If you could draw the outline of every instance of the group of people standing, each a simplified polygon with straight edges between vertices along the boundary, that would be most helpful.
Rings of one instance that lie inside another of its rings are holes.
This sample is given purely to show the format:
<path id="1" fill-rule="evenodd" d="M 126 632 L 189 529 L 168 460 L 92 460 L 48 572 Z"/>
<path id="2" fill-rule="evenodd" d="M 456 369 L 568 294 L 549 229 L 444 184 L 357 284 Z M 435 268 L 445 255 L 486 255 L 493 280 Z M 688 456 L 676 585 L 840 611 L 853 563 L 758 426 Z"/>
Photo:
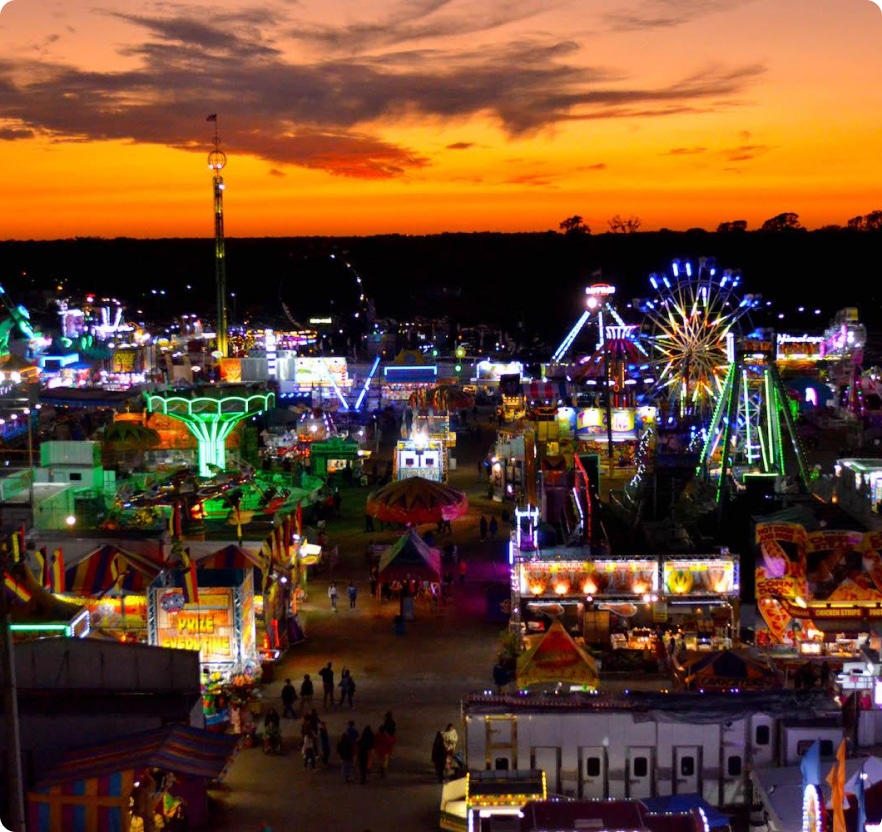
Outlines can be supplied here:
<path id="1" fill-rule="evenodd" d="M 330 660 L 318 673 L 322 683 L 323 692 L 322 703 L 326 710 L 338 703 L 341 707 L 347 703 L 350 709 L 354 708 L 353 699 L 356 685 L 350 670 L 346 667 L 342 668 L 340 681 L 336 686 L 340 688 L 339 700 L 335 696 L 335 675 L 332 662 Z M 300 685 L 299 695 L 291 679 L 286 679 L 281 692 L 283 711 L 281 715 L 284 718 L 296 718 L 305 716 L 312 710 L 315 694 L 315 687 L 310 674 L 305 674 Z M 297 714 L 296 702 L 300 699 L 300 712 Z"/>
<path id="2" fill-rule="evenodd" d="M 387 712 L 382 723 L 375 733 L 369 724 L 359 731 L 356 727 L 354 720 L 349 720 L 346 728 L 341 735 L 337 745 L 337 753 L 340 758 L 344 782 L 348 783 L 355 782 L 356 776 L 359 783 L 364 784 L 375 763 L 380 777 L 385 778 L 397 739 L 396 734 L 397 727 L 391 712 Z"/>

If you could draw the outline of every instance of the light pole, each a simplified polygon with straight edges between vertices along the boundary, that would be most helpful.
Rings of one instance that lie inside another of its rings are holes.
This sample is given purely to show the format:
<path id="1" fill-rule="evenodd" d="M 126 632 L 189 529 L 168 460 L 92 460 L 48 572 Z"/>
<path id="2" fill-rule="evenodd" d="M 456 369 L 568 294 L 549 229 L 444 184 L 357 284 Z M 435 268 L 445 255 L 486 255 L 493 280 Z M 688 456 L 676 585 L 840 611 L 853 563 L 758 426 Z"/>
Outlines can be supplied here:
<path id="1" fill-rule="evenodd" d="M 12 815 L 10 832 L 25 832 L 25 809 L 21 760 L 21 747 L 17 684 L 15 670 L 14 651 L 7 597 L 5 586 L 0 594 L 0 665 L 4 679 L 2 688 L 4 717 L 7 728 L 7 762 L 8 778 L 7 789 Z M 5 542 L 0 551 L 0 559 L 4 573 L 11 567 L 9 550 Z"/>

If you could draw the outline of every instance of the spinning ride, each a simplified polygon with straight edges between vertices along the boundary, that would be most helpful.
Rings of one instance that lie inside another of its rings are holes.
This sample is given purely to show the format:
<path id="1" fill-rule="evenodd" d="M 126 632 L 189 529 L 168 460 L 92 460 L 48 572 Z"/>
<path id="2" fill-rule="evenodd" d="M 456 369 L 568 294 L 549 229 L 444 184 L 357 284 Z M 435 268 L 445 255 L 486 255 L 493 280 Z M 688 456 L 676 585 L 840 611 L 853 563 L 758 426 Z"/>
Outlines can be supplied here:
<path id="1" fill-rule="evenodd" d="M 711 258 L 700 258 L 696 269 L 689 261 L 673 260 L 671 275 L 652 273 L 649 280 L 657 296 L 645 302 L 652 351 L 651 361 L 656 373 L 656 383 L 650 395 L 668 415 L 680 418 L 688 417 L 705 422 L 713 412 L 719 398 L 731 359 L 730 338 L 738 334 L 749 310 L 756 303 L 753 295 L 739 296 L 740 273 L 729 269 L 719 271 Z"/>
<path id="2" fill-rule="evenodd" d="M 746 490 L 746 479 L 768 477 L 777 480 L 784 479 L 786 472 L 784 430 L 790 441 L 795 467 L 796 484 L 804 494 L 808 489 L 808 473 L 805 456 L 787 400 L 787 395 L 777 370 L 774 334 L 766 332 L 765 337 L 747 338 L 738 342 L 734 359 L 728 369 L 719 401 L 708 428 L 707 437 L 700 459 L 699 472 L 703 479 L 716 482 L 715 502 L 720 503 L 734 490 Z"/>

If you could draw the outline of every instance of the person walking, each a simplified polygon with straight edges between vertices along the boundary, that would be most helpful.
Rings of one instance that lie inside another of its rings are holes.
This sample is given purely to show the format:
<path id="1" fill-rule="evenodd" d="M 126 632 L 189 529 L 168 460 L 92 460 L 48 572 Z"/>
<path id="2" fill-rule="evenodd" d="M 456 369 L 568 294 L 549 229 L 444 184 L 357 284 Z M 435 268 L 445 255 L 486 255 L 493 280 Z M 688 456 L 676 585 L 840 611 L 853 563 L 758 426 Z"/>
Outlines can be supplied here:
<path id="1" fill-rule="evenodd" d="M 456 729 L 452 723 L 448 723 L 445 729 L 441 733 L 445 754 L 445 774 L 452 776 L 457 767 L 456 756 L 459 738 Z"/>
<path id="2" fill-rule="evenodd" d="M 479 534 L 480 542 L 484 542 L 486 540 L 488 529 L 488 522 L 485 516 L 481 515 L 479 522 Z"/>
<path id="3" fill-rule="evenodd" d="M 337 613 L 337 608 L 338 592 L 337 587 L 335 582 L 331 582 L 328 588 L 328 596 L 330 600 L 332 610 Z"/>
<path id="4" fill-rule="evenodd" d="M 327 709 L 334 706 L 335 702 L 335 696 L 334 692 L 335 684 L 334 673 L 331 660 L 318 672 L 323 684 L 323 707 Z"/>
<path id="5" fill-rule="evenodd" d="M 309 674 L 305 674 L 300 687 L 301 715 L 305 716 L 311 712 L 313 708 L 314 690 L 314 686 Z"/>
<path id="6" fill-rule="evenodd" d="M 342 707 L 347 701 L 350 709 L 354 709 L 353 701 L 353 697 L 355 690 L 355 683 L 350 671 L 344 667 L 341 673 L 341 680 L 339 684 L 341 691 L 340 706 Z"/>
<path id="7" fill-rule="evenodd" d="M 298 718 L 294 708 L 294 704 L 297 699 L 297 693 L 290 679 L 286 679 L 281 692 L 281 696 L 283 707 L 282 717 Z"/>
<path id="8" fill-rule="evenodd" d="M 324 768 L 328 766 L 331 752 L 329 734 L 326 723 L 327 722 L 321 721 L 319 725 L 318 735 L 319 741 L 319 750 Z"/>
<path id="9" fill-rule="evenodd" d="M 494 514 L 491 518 L 489 522 L 488 527 L 489 536 L 491 540 L 495 540 L 498 529 L 498 522 Z"/>
<path id="10" fill-rule="evenodd" d="M 357 588 L 353 582 L 354 581 L 350 581 L 347 588 L 347 592 L 349 600 L 349 605 L 351 610 L 355 610 L 356 606 L 357 592 Z"/>
<path id="11" fill-rule="evenodd" d="M 344 731 L 339 740 L 337 746 L 337 753 L 341 760 L 341 764 L 343 777 L 345 783 L 352 783 L 352 771 L 353 761 L 355 754 L 355 747 L 352 739 L 348 731 Z"/>
<path id="12" fill-rule="evenodd" d="M 388 733 L 385 723 L 380 726 L 374 739 L 374 755 L 378 763 L 379 775 L 381 778 L 385 778 L 396 741 L 396 737 Z"/>
<path id="13" fill-rule="evenodd" d="M 460 584 L 464 584 L 467 571 L 467 563 L 465 557 L 460 557 L 458 568 Z"/>
<path id="14" fill-rule="evenodd" d="M 313 732 L 308 732 L 303 735 L 302 750 L 302 754 L 304 762 L 304 768 L 314 770 L 316 766 L 317 749 L 316 744 L 316 736 Z"/>
<path id="15" fill-rule="evenodd" d="M 397 727 L 392 712 L 390 711 L 384 715 L 384 719 L 382 726 L 389 735 L 394 737 L 396 735 Z"/>
<path id="16" fill-rule="evenodd" d="M 438 731 L 435 736 L 432 747 L 431 754 L 431 760 L 439 783 L 443 784 L 447 757 L 442 732 Z"/>
<path id="17" fill-rule="evenodd" d="M 366 726 L 362 730 L 356 744 L 360 783 L 364 784 L 371 766 L 372 756 L 375 744 L 375 737 L 373 731 L 370 726 Z"/>

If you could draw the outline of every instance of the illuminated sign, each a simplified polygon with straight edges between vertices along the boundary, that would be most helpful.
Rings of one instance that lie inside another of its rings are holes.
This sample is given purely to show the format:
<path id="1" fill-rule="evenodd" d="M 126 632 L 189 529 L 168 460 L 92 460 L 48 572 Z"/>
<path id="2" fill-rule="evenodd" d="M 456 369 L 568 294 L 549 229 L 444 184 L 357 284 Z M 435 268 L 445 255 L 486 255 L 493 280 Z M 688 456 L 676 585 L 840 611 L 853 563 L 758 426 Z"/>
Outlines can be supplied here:
<path id="1" fill-rule="evenodd" d="M 735 581 L 735 569 L 733 561 L 715 560 L 700 561 L 690 560 L 671 560 L 663 562 L 663 590 L 666 595 L 680 596 L 699 595 L 737 595 L 740 590 Z"/>
<path id="2" fill-rule="evenodd" d="M 201 663 L 231 662 L 239 655 L 235 641 L 233 602 L 233 590 L 227 587 L 199 587 L 199 604 L 184 604 L 179 612 L 174 610 L 174 605 L 156 604 L 158 644 L 164 647 L 199 651 Z M 182 590 L 174 588 L 157 590 L 158 593 L 182 594 Z"/>
<path id="3" fill-rule="evenodd" d="M 300 386 L 327 386 L 348 387 L 351 383 L 348 376 L 347 359 L 343 357 L 299 357 L 294 358 L 294 383 Z"/>
<path id="4" fill-rule="evenodd" d="M 266 329 L 264 335 L 265 350 L 267 363 L 267 373 L 270 378 L 275 378 L 277 374 L 277 341 L 275 333 L 272 329 Z"/>
<path id="5" fill-rule="evenodd" d="M 587 287 L 585 291 L 586 295 L 596 295 L 608 296 L 612 295 L 617 291 L 614 285 L 599 283 L 601 284 L 594 284 Z"/>
<path id="6" fill-rule="evenodd" d="M 604 333 L 606 341 L 615 340 L 632 340 L 636 329 L 636 325 L 611 325 L 604 328 Z"/>

